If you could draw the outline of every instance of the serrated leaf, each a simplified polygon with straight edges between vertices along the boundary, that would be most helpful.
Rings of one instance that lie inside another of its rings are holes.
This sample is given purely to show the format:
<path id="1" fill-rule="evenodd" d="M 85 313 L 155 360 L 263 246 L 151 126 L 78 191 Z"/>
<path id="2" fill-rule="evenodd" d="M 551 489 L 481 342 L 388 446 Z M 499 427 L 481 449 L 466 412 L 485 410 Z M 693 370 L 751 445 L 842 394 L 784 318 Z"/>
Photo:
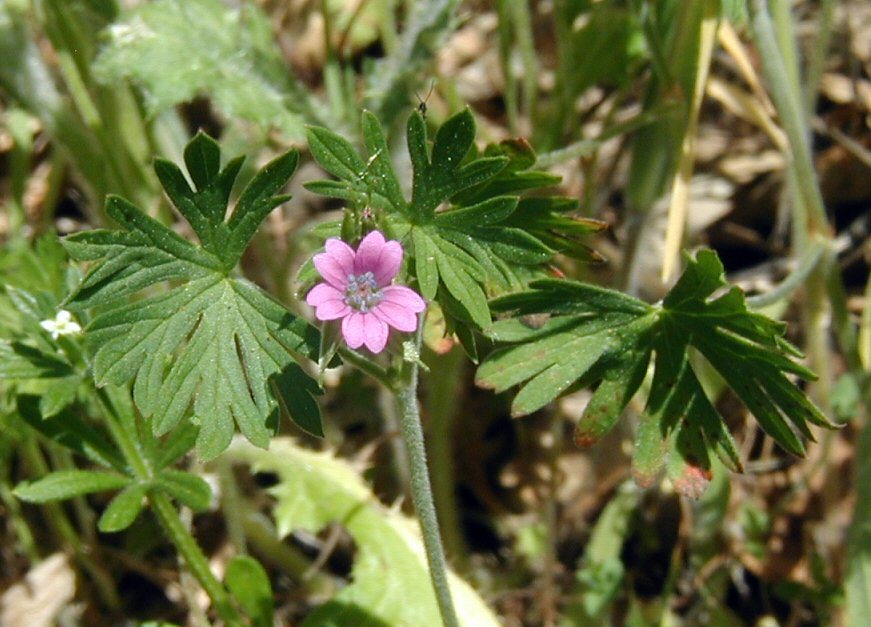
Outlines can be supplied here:
<path id="1" fill-rule="evenodd" d="M 227 452 L 230 463 L 247 462 L 254 472 L 264 472 L 278 478 L 270 492 L 276 501 L 272 514 L 282 538 L 297 529 L 316 533 L 328 524 L 340 521 L 354 539 L 356 550 L 349 584 L 306 618 L 305 625 L 360 624 L 358 615 L 345 613 L 349 607 L 360 608 L 368 623 L 391 625 L 439 625 L 441 621 L 431 585 L 417 525 L 396 511 L 385 509 L 361 480 L 357 471 L 330 454 L 303 449 L 288 438 L 275 438 L 268 451 L 259 450 L 240 442 Z M 473 589 L 451 572 L 448 579 L 462 625 L 481 627 L 500 624 Z"/>
<path id="2" fill-rule="evenodd" d="M 86 328 L 86 345 L 94 352 L 93 371 L 99 385 L 133 383 L 134 399 L 143 415 L 151 418 L 155 435 L 165 434 L 191 412 L 199 426 L 197 453 L 208 460 L 228 446 L 236 424 L 247 439 L 266 447 L 279 409 L 277 394 L 295 422 L 309 430 L 320 434 L 319 410 L 310 395 L 319 391 L 315 382 L 294 362 L 303 356 L 315 359 L 320 341 L 316 329 L 275 302 L 257 286 L 229 275 L 265 215 L 286 197 L 276 195 L 296 167 L 297 153 L 285 153 L 265 166 L 244 189 L 230 218 L 225 221 L 226 203 L 241 160 L 234 160 L 221 171 L 214 141 L 198 135 L 186 151 L 186 159 L 195 170 L 196 192 L 189 187 L 177 165 L 158 160 L 155 165 L 171 199 L 196 230 L 204 246 L 197 247 L 119 197 L 110 198 L 107 209 L 125 230 L 83 232 L 63 240 L 73 258 L 99 262 L 91 268 L 69 301 L 69 307 L 100 307 L 100 312 Z M 166 280 L 174 283 L 168 290 L 127 304 L 121 300 Z M 272 379 L 283 378 L 283 385 L 273 386 Z"/>
<path id="3" fill-rule="evenodd" d="M 101 532 L 110 533 L 121 531 L 127 528 L 136 520 L 143 508 L 145 496 L 149 488 L 148 484 L 142 483 L 135 483 L 128 486 L 113 498 L 98 520 L 98 528 Z"/>
<path id="4" fill-rule="evenodd" d="M 319 119 L 319 115 L 306 91 L 289 75 L 277 49 L 271 41 L 265 42 L 258 36 L 259 22 L 265 19 L 257 8 L 249 6 L 242 10 L 231 10 L 219 0 L 158 0 L 125 12 L 122 18 L 107 30 L 108 40 L 95 62 L 95 72 L 105 83 L 130 79 L 143 88 L 146 106 L 154 114 L 199 96 L 207 96 L 227 118 L 249 120 L 265 129 L 278 128 L 292 139 L 303 140 L 303 123 Z"/>
<path id="5" fill-rule="evenodd" d="M 207 482 L 200 477 L 183 471 L 165 469 L 156 474 L 153 481 L 155 488 L 162 490 L 170 496 L 195 511 L 201 512 L 207 510 L 212 497 L 211 488 Z"/>
<path id="6" fill-rule="evenodd" d="M 129 484 L 131 480 L 127 477 L 114 473 L 99 471 L 73 470 L 54 472 L 38 480 L 21 482 L 15 487 L 14 492 L 17 497 L 28 502 L 41 503 L 67 499 L 91 493 L 117 490 Z"/>
<path id="7" fill-rule="evenodd" d="M 268 575 L 258 561 L 248 556 L 237 555 L 232 558 L 228 564 L 224 578 L 224 582 L 250 618 L 255 627 L 271 627 L 273 623 L 274 606 L 272 589 Z"/>
<path id="8" fill-rule="evenodd" d="M 518 384 L 523 385 L 511 408 L 515 416 L 534 411 L 574 385 L 600 383 L 575 432 L 580 445 L 597 441 L 612 427 L 623 408 L 640 386 L 653 354 L 654 373 L 645 411 L 638 428 L 633 472 L 641 483 L 650 483 L 664 465 L 679 491 L 698 498 L 710 475 L 710 453 L 716 454 L 730 469 L 740 471 L 741 464 L 734 442 L 720 415 L 707 397 L 689 358 L 691 350 L 703 355 L 753 413 L 765 431 L 790 453 L 804 454 L 803 438 L 813 439 L 808 423 L 826 427 L 833 426 L 814 404 L 785 375 L 813 378 L 813 374 L 795 360 L 797 350 L 783 339 L 784 325 L 747 309 L 742 292 L 726 283 L 722 265 L 714 252 L 704 250 L 688 260 L 686 271 L 660 305 L 654 307 L 614 291 L 569 281 L 543 280 L 531 283 L 532 290 L 505 296 L 490 303 L 494 311 L 513 312 L 515 318 L 497 321 L 488 331 L 492 338 L 513 344 L 493 352 L 478 369 L 477 383 L 501 391 Z"/>

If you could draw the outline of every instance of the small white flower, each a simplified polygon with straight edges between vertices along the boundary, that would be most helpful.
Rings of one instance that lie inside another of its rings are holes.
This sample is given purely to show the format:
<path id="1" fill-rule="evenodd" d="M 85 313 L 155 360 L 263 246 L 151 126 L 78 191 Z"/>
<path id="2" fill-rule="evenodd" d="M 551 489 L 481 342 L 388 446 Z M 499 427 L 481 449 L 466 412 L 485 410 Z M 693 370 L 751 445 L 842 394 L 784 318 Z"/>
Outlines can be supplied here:
<path id="1" fill-rule="evenodd" d="M 50 333 L 53 339 L 57 339 L 62 335 L 68 335 L 80 333 L 82 329 L 78 323 L 72 319 L 72 314 L 66 310 L 59 310 L 54 320 L 44 320 L 40 322 L 40 326 Z"/>

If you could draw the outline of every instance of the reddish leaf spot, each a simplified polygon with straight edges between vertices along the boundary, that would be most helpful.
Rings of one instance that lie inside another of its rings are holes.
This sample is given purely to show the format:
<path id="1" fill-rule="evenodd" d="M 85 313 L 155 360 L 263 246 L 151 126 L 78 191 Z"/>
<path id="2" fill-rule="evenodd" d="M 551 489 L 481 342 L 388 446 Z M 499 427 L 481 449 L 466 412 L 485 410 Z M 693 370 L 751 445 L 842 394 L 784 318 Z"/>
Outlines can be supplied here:
<path id="1" fill-rule="evenodd" d="M 674 481 L 674 486 L 678 493 L 691 498 L 696 499 L 701 497 L 712 477 L 711 471 L 695 465 L 688 464 L 679 478 Z"/>

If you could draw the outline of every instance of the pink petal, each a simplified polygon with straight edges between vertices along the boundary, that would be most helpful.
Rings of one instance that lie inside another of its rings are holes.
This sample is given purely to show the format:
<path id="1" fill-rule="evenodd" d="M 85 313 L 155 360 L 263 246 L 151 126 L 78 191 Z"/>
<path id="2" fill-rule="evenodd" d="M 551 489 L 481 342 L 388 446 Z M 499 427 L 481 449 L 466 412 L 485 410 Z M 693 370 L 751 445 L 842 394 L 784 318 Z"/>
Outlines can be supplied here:
<path id="1" fill-rule="evenodd" d="M 382 234 L 378 231 L 373 231 L 366 235 L 358 246 L 354 266 L 355 273 L 358 275 L 368 271 L 373 271 L 377 266 L 382 250 L 385 245 L 385 240 Z"/>
<path id="2" fill-rule="evenodd" d="M 353 273 L 354 269 L 355 252 L 347 243 L 337 238 L 330 238 L 325 243 L 325 247 L 326 253 L 333 257 L 340 265 L 345 275 Z"/>
<path id="3" fill-rule="evenodd" d="M 347 275 L 343 271 L 340 264 L 327 253 L 322 253 L 314 256 L 312 260 L 315 267 L 321 276 L 332 286 L 340 290 L 344 290 L 348 282 Z"/>
<path id="4" fill-rule="evenodd" d="M 418 325 L 418 317 L 413 311 L 407 308 L 388 301 L 381 301 L 372 311 L 381 320 L 400 331 L 405 332 L 412 332 L 416 330 Z"/>
<path id="5" fill-rule="evenodd" d="M 357 312 L 352 312 L 351 314 L 343 318 L 342 325 L 342 335 L 349 347 L 353 349 L 359 348 L 364 342 L 366 338 L 364 327 L 364 315 Z"/>
<path id="6" fill-rule="evenodd" d="M 425 309 L 426 305 L 422 298 L 412 289 L 404 286 L 396 285 L 391 285 L 382 289 L 383 298 L 382 303 L 388 302 L 409 310 L 415 313 L 419 313 Z"/>
<path id="7" fill-rule="evenodd" d="M 319 320 L 324 321 L 333 320 L 347 316 L 352 312 L 352 309 L 341 300 L 334 300 L 332 301 L 327 301 L 316 307 L 315 316 Z"/>
<path id="8" fill-rule="evenodd" d="M 369 313 L 363 315 L 364 330 L 365 336 L 365 345 L 372 353 L 377 354 L 383 351 L 387 342 L 389 331 L 389 326 L 375 315 Z"/>
<path id="9" fill-rule="evenodd" d="M 394 240 L 386 241 L 376 265 L 371 269 L 379 286 L 389 285 L 399 271 L 403 257 L 403 249 L 399 242 Z"/>
<path id="10" fill-rule="evenodd" d="M 325 302 L 335 300 L 343 300 L 343 292 L 328 284 L 321 283 L 312 288 L 308 293 L 305 300 L 307 304 L 313 307 L 319 306 Z"/>
<path id="11" fill-rule="evenodd" d="M 347 244 L 335 238 L 330 238 L 325 245 L 326 252 L 313 256 L 313 264 L 323 278 L 333 287 L 343 290 L 347 284 L 349 275 L 353 273 L 354 263 L 354 252 Z"/>

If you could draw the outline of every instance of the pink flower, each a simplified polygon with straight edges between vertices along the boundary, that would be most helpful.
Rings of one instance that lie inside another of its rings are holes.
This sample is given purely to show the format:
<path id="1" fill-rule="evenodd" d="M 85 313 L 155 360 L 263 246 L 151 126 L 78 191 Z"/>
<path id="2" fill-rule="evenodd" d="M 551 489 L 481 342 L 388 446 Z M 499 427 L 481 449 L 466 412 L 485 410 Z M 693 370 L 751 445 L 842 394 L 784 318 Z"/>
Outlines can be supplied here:
<path id="1" fill-rule="evenodd" d="M 324 321 L 342 318 L 342 335 L 349 347 L 356 349 L 364 345 L 374 354 L 380 353 L 386 346 L 390 326 L 402 332 L 416 331 L 418 323 L 417 314 L 425 309 L 425 302 L 415 291 L 407 287 L 390 284 L 400 269 L 404 251 L 398 241 L 387 241 L 379 231 L 371 231 L 360 243 L 356 251 L 339 239 L 333 238 L 326 241 L 325 252 L 313 257 L 314 266 L 325 280 L 307 293 L 306 303 L 315 308 L 316 319 Z"/>

